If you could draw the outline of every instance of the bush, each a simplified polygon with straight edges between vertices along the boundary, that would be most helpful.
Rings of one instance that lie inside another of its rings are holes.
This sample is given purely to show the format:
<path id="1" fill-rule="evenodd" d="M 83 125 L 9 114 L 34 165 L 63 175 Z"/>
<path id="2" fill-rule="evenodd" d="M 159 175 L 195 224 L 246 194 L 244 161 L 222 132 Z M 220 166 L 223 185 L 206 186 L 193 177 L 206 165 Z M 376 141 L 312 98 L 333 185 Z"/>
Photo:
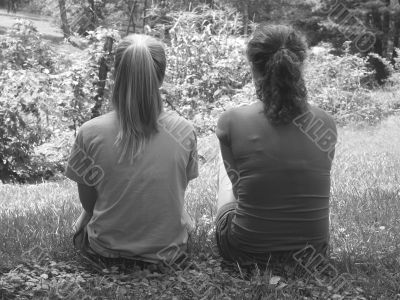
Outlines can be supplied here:
<path id="1" fill-rule="evenodd" d="M 0 36 L 0 146 L 0 180 L 12 180 L 25 181 L 34 170 L 30 164 L 30 156 L 34 147 L 41 144 L 48 139 L 51 133 L 46 128 L 42 121 L 47 119 L 47 104 L 41 100 L 48 98 L 51 93 L 50 73 L 55 70 L 54 55 L 46 43 L 42 41 L 36 30 L 30 22 L 19 20 L 5 36 Z"/>
<path id="2" fill-rule="evenodd" d="M 105 59 L 108 71 L 104 95 L 97 104 L 101 104 L 100 114 L 111 110 L 110 104 L 113 66 L 113 48 L 111 55 L 104 52 L 105 40 L 110 37 L 114 40 L 114 47 L 118 44 L 120 37 L 117 31 L 101 28 L 87 34 L 87 48 L 71 59 L 58 57 L 43 40 L 30 23 L 20 21 L 0 40 L 0 180 L 26 181 L 50 177 L 60 169 L 68 157 L 74 136 L 81 125 L 92 117 L 98 86 L 99 63 Z M 165 39 L 168 67 L 162 93 L 167 103 L 166 108 L 175 110 L 195 124 L 201 137 L 213 132 L 219 116 L 226 108 L 256 101 L 250 70 L 244 54 L 245 39 L 239 34 L 242 26 L 238 12 L 228 9 L 214 11 L 204 6 L 191 11 L 170 14 L 171 28 Z M 333 55 L 329 46 L 324 45 L 311 51 L 305 72 L 309 95 L 309 101 L 330 112 L 341 125 L 356 122 L 375 123 L 400 107 L 383 101 L 384 93 L 378 94 L 372 90 L 376 84 L 374 74 L 368 67 L 366 58 L 350 54 L 347 46 L 342 56 Z M 398 80 L 399 61 L 387 85 L 394 85 Z M 156 36 L 160 34 L 155 28 L 152 32 Z"/>
<path id="3" fill-rule="evenodd" d="M 55 63 L 53 59 L 54 55 L 51 50 L 48 44 L 42 39 L 37 30 L 30 21 L 19 19 L 5 35 L 0 37 L 0 73 L 2 70 L 9 69 L 17 70 L 24 69 L 24 70 L 31 69 L 40 72 L 46 69 L 50 72 L 53 72 L 55 67 Z"/>
<path id="4" fill-rule="evenodd" d="M 400 82 L 400 49 L 396 47 L 395 52 L 396 54 L 393 59 L 393 62 L 387 60 L 375 54 L 374 55 L 375 59 L 380 59 L 382 63 L 390 73 L 390 75 L 386 82 L 387 87 L 388 86 L 399 86 Z"/>
<path id="5" fill-rule="evenodd" d="M 33 162 L 41 171 L 40 176 L 51 177 L 56 174 L 56 170 L 62 170 L 69 155 L 74 139 L 80 126 L 93 117 L 93 109 L 95 105 L 95 98 L 99 80 L 98 75 L 99 63 L 105 57 L 108 70 L 108 76 L 103 96 L 100 100 L 102 101 L 102 105 L 99 109 L 101 115 L 112 109 L 110 104 L 112 79 L 113 57 L 104 51 L 103 47 L 107 37 L 114 39 L 114 47 L 116 46 L 120 37 L 116 31 L 99 28 L 97 30 L 89 33 L 86 38 L 89 46 L 81 53 L 80 57 L 72 61 L 62 62 L 64 63 L 59 65 L 60 72 L 52 77 L 58 83 L 54 88 L 53 100 L 51 105 L 52 127 L 52 138 L 51 140 L 36 148 L 33 156 Z"/>
<path id="6" fill-rule="evenodd" d="M 100 61 L 105 57 L 108 70 L 108 75 L 103 97 L 105 103 L 101 108 L 102 113 L 106 112 L 110 109 L 109 100 L 111 97 L 111 92 L 110 87 L 113 83 L 111 75 L 113 71 L 114 58 L 113 54 L 120 37 L 117 31 L 99 28 L 95 31 L 90 31 L 86 37 L 89 46 L 83 51 L 82 58 L 84 58 L 64 66 L 62 72 L 57 75 L 60 80 L 60 87 L 65 91 L 58 96 L 58 106 L 57 110 L 61 118 L 62 122 L 76 133 L 79 127 L 85 122 L 91 119 L 92 115 L 92 109 L 95 105 L 94 98 L 97 92 L 98 76 L 98 72 Z M 104 44 L 107 37 L 114 39 L 112 54 L 110 55 L 104 51 Z"/>
<path id="7" fill-rule="evenodd" d="M 70 151 L 70 147 L 63 147 L 53 148 L 53 153 L 46 153 L 37 154 L 36 148 L 50 143 L 65 144 L 81 125 L 92 117 L 92 109 L 94 105 L 94 97 L 97 93 L 98 73 L 99 62 L 105 55 L 103 47 L 106 36 L 112 36 L 114 40 L 119 40 L 119 35 L 113 31 L 100 28 L 88 35 L 89 46 L 83 53 L 82 57 L 74 61 L 62 59 L 49 47 L 48 43 L 44 41 L 30 22 L 19 20 L 4 36 L 0 36 L 0 148 L 0 180 L 26 182 L 50 176 L 58 170 L 62 169 L 62 165 Z M 49 164 L 45 162 L 44 156 L 51 155 L 58 152 L 63 154 Z M 110 109 L 106 100 L 100 111 L 104 112 Z M 108 99 L 110 95 L 109 84 L 105 90 L 104 98 Z M 108 68 L 112 70 L 113 60 L 106 60 Z M 110 75 L 106 82 L 112 84 Z M 41 147 L 47 151 L 52 147 Z M 113 57 L 106 55 L 107 58 Z"/>
<path id="8" fill-rule="evenodd" d="M 376 86 L 374 72 L 368 68 L 367 58 L 360 57 L 358 54 L 350 54 L 346 44 L 343 56 L 336 56 L 330 53 L 331 47 L 325 44 L 315 49 L 310 55 L 306 70 L 306 81 L 308 85 L 309 101 L 317 105 L 323 109 L 331 113 L 339 124 L 344 125 L 350 122 L 360 122 L 375 123 L 382 119 L 385 115 L 384 108 L 374 101 L 371 95 L 371 88 Z"/>
<path id="9" fill-rule="evenodd" d="M 214 11 L 203 7 L 189 12 L 183 12 L 178 15 L 174 16 L 174 25 L 170 31 L 170 40 L 166 41 L 168 45 L 167 49 L 168 66 L 164 89 L 166 99 L 172 106 L 177 107 L 180 113 L 186 117 L 193 120 L 201 133 L 210 132 L 215 126 L 215 119 L 210 114 L 215 110 L 221 110 L 226 105 L 226 101 L 250 81 L 250 74 L 242 50 L 244 46 L 244 39 L 237 35 L 240 29 L 240 18 L 237 12 L 233 10 L 221 11 Z"/>

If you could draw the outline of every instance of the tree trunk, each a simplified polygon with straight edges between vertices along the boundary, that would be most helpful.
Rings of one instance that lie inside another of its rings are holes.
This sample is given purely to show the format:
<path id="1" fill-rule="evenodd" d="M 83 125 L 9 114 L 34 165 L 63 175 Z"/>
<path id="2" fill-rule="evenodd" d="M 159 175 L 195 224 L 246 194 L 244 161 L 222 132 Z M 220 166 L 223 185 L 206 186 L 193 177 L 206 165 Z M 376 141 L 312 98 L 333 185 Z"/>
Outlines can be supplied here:
<path id="1" fill-rule="evenodd" d="M 131 32 L 131 26 L 134 34 L 136 32 L 136 28 L 135 17 L 136 11 L 137 1 L 135 0 L 130 8 L 129 15 L 129 19 L 128 26 L 126 31 L 126 35 L 129 35 Z"/>
<path id="2" fill-rule="evenodd" d="M 107 37 L 104 46 L 103 50 L 106 52 L 103 56 L 100 61 L 99 72 L 99 78 L 97 92 L 96 96 L 94 98 L 95 105 L 92 109 L 92 118 L 94 118 L 100 116 L 100 111 L 102 107 L 104 99 L 104 92 L 108 73 L 109 69 L 107 64 L 108 56 L 111 54 L 114 40 L 110 37 Z"/>
<path id="3" fill-rule="evenodd" d="M 94 0 L 88 0 L 90 9 L 91 10 L 90 12 L 90 16 L 89 16 L 91 23 L 95 28 L 97 24 L 96 15 L 96 9 Z"/>
<path id="4" fill-rule="evenodd" d="M 374 8 L 372 11 L 372 25 L 376 32 L 375 37 L 376 35 L 376 40 L 374 50 L 374 52 L 380 55 L 381 56 L 383 56 L 383 46 L 384 48 L 383 41 L 382 22 L 381 15 L 378 9 Z"/>
<path id="5" fill-rule="evenodd" d="M 244 30 L 244 35 L 246 36 L 248 35 L 248 31 L 249 19 L 248 5 L 245 0 L 243 4 L 243 14 Z"/>
<path id="6" fill-rule="evenodd" d="M 396 24 L 395 20 L 396 18 L 396 14 L 394 13 L 390 13 L 389 32 L 388 36 L 387 51 L 387 56 L 389 59 L 393 59 L 394 51 L 394 46 L 396 30 Z"/>
<path id="7" fill-rule="evenodd" d="M 394 64 L 394 59 L 397 55 L 394 49 L 399 47 L 400 25 L 400 0 L 386 0 L 386 4 L 389 6 L 390 14 L 390 28 L 388 42 L 387 56 Z"/>
<path id="8" fill-rule="evenodd" d="M 383 36 L 382 40 L 383 46 L 383 53 L 382 51 L 383 56 L 389 59 L 391 58 L 391 53 L 389 49 L 390 34 L 391 20 L 390 12 L 389 8 L 386 8 L 383 13 L 382 28 Z"/>
<path id="9" fill-rule="evenodd" d="M 400 35 L 400 11 L 397 11 L 395 15 L 394 25 L 394 29 L 393 46 L 394 48 L 398 48 L 399 47 Z"/>
<path id="10" fill-rule="evenodd" d="M 68 38 L 71 34 L 69 26 L 67 17 L 67 13 L 66 9 L 65 0 L 58 0 L 60 10 L 60 14 L 62 26 L 64 37 Z"/>
<path id="11" fill-rule="evenodd" d="M 147 12 L 147 0 L 144 0 L 144 4 L 143 15 L 143 31 L 145 28 L 146 24 L 146 20 L 147 14 L 146 16 Z"/>

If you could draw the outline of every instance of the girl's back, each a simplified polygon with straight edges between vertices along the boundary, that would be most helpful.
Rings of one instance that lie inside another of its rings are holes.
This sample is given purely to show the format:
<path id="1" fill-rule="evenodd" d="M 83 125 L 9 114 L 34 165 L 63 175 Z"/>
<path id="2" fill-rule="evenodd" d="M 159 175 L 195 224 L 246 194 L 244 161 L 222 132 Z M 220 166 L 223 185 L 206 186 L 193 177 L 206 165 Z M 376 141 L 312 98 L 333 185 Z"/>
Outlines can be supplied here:
<path id="1" fill-rule="evenodd" d="M 318 244 L 327 243 L 329 226 L 329 195 L 330 189 L 331 147 L 322 148 L 318 143 L 321 139 L 329 138 L 331 133 L 335 135 L 336 130 L 335 125 L 331 117 L 318 108 L 310 107 L 308 112 L 297 118 L 292 123 L 278 126 L 272 126 L 263 113 L 263 106 L 261 102 L 251 105 L 237 108 L 226 112 L 221 118 L 218 125 L 218 136 L 221 142 L 231 149 L 239 177 L 235 186 L 238 199 L 238 205 L 232 223 L 232 245 L 248 252 L 253 252 L 292 250 L 298 249 L 307 243 Z M 334 135 L 332 142 L 336 139 Z"/>

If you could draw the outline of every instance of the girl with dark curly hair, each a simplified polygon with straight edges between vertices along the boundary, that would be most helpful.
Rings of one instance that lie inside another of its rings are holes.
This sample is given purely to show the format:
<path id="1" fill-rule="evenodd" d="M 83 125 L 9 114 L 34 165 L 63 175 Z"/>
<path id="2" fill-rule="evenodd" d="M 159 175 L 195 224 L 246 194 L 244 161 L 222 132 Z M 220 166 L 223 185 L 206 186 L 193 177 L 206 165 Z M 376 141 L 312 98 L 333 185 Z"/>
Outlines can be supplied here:
<path id="1" fill-rule="evenodd" d="M 302 35 L 290 27 L 281 25 L 260 25 L 248 43 L 246 53 L 251 69 L 259 101 L 251 105 L 238 107 L 224 112 L 219 119 L 216 133 L 219 138 L 224 167 L 221 162 L 219 181 L 218 208 L 216 223 L 216 237 L 220 253 L 226 259 L 246 263 L 272 263 L 292 260 L 293 254 L 307 247 L 314 247 L 316 252 L 326 254 L 329 238 L 329 212 L 330 172 L 336 141 L 336 127 L 333 118 L 322 110 L 307 103 L 307 92 L 303 76 L 303 68 L 307 50 L 307 45 Z"/>

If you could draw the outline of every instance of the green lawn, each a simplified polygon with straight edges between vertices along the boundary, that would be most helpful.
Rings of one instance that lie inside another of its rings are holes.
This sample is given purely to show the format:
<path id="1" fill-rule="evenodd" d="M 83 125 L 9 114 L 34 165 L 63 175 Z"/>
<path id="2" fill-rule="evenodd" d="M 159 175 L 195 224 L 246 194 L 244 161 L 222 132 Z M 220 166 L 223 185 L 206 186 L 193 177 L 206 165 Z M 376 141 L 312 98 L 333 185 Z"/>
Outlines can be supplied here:
<path id="1" fill-rule="evenodd" d="M 400 299 L 400 117 L 392 117 L 376 127 L 363 129 L 349 128 L 339 129 L 339 143 L 332 173 L 331 222 L 331 262 L 340 274 L 348 273 L 352 281 L 341 290 L 334 290 L 319 283 L 314 276 L 299 276 L 300 272 L 295 276 L 289 271 L 277 274 L 270 270 L 260 270 L 255 266 L 245 269 L 232 265 L 222 264 L 213 250 L 213 219 L 215 215 L 215 203 L 216 185 L 215 139 L 200 140 L 200 153 L 208 163 L 202 163 L 200 178 L 191 183 L 187 195 L 187 210 L 196 222 L 196 232 L 192 238 L 190 252 L 192 259 L 192 267 L 186 271 L 166 272 L 139 270 L 128 274 L 112 269 L 98 274 L 79 266 L 81 262 L 71 245 L 71 227 L 80 210 L 75 185 L 69 181 L 31 185 L 0 185 L 0 299 L 46 298 L 55 299 L 82 299 L 85 294 L 90 299 L 225 299 L 298 299 Z M 208 289 L 208 294 L 201 293 Z"/>

